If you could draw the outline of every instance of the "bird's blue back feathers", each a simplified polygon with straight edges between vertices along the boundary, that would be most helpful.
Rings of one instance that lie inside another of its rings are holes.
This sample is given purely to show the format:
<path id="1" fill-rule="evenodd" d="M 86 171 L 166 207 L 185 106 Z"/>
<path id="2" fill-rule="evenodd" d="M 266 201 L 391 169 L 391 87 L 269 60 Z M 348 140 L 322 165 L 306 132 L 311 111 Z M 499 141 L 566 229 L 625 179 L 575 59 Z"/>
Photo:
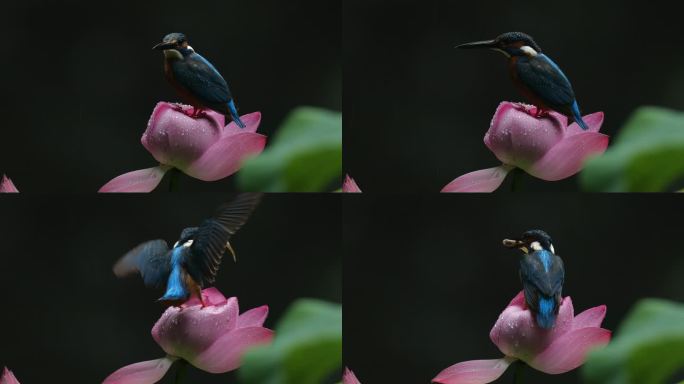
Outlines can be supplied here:
<path id="1" fill-rule="evenodd" d="M 554 326 L 556 318 L 556 314 L 555 310 L 556 302 L 554 298 L 540 297 L 539 300 L 539 309 L 536 315 L 536 320 L 539 327 L 546 329 L 552 328 Z"/>
<path id="2" fill-rule="evenodd" d="M 543 60 L 544 60 L 550 64 L 566 82 L 570 83 L 567 77 L 557 64 L 551 59 L 549 57 L 542 53 L 541 53 L 537 55 Z"/>
<path id="3" fill-rule="evenodd" d="M 581 115 L 577 101 L 573 100 L 571 107 L 571 111 L 574 119 L 577 123 L 583 130 L 587 130 L 588 128 L 586 124 L 583 120 Z M 541 58 L 549 63 L 562 77 L 569 85 L 570 83 L 565 74 L 556 63 L 547 56 L 543 54 L 538 54 Z"/>
<path id="4" fill-rule="evenodd" d="M 171 261 L 171 272 L 168 279 L 166 291 L 163 297 L 158 300 L 166 300 L 173 301 L 185 299 L 189 296 L 189 292 L 187 289 L 183 280 L 181 263 L 183 246 L 173 249 Z"/>
<path id="5" fill-rule="evenodd" d="M 198 53 L 195 52 L 193 56 L 195 58 L 196 58 L 201 61 L 206 65 L 212 70 L 214 75 L 219 77 L 223 79 L 222 75 L 220 73 L 211 62 L 210 62 L 205 58 Z"/>
<path id="6" fill-rule="evenodd" d="M 546 272 L 550 272 L 549 271 L 551 267 L 551 263 L 552 261 L 550 252 L 545 250 L 540 250 L 542 251 L 536 252 L 536 253 L 540 259 L 544 268 Z"/>

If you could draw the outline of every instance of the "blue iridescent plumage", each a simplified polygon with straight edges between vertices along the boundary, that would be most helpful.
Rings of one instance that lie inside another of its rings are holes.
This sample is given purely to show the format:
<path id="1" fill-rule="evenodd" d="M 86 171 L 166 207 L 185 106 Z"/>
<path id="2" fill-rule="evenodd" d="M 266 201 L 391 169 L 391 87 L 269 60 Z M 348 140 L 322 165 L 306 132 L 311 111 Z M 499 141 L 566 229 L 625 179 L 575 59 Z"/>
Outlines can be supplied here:
<path id="1" fill-rule="evenodd" d="M 194 294 L 204 303 L 200 290 L 213 283 L 223 256 L 226 251 L 233 252 L 228 241 L 237 230 L 245 223 L 262 196 L 258 193 L 244 193 L 237 196 L 233 201 L 220 207 L 213 217 L 203 221 L 199 227 L 185 228 L 173 248 L 169 248 L 165 240 L 155 240 L 144 242 L 123 256 L 114 267 L 114 273 L 120 277 L 138 273 L 142 276 L 145 285 L 151 287 L 165 287 L 165 294 L 158 300 L 170 302 L 182 302 Z"/>
<path id="2" fill-rule="evenodd" d="M 523 255 L 520 260 L 520 266 L 519 273 L 523 288 L 526 303 L 530 310 L 534 313 L 537 324 L 540 328 L 548 329 L 554 326 L 562 298 L 562 289 L 564 281 L 564 267 L 562 259 L 556 255 L 549 235 L 540 230 L 531 230 L 525 232 L 520 239 L 510 240 L 504 240 L 504 245 L 511 248 L 517 248 L 523 251 Z"/>
<path id="3" fill-rule="evenodd" d="M 188 297 L 190 294 L 182 276 L 183 272 L 182 262 L 184 257 L 183 252 L 184 248 L 183 246 L 174 248 L 171 252 L 171 258 L 170 262 L 171 266 L 171 271 L 167 280 L 166 290 L 164 295 L 158 300 L 163 301 L 175 301 L 182 300 Z"/>
<path id="4" fill-rule="evenodd" d="M 538 306 L 539 308 L 536 314 L 535 318 L 537 323 L 540 327 L 545 329 L 552 328 L 554 324 L 556 319 L 556 315 L 555 310 L 556 304 L 555 299 L 551 298 L 544 297 L 540 297 Z"/>
<path id="5" fill-rule="evenodd" d="M 244 128 L 245 124 L 241 120 L 227 83 L 223 77 L 213 65 L 189 46 L 185 35 L 178 33 L 171 33 L 164 37 L 162 43 L 156 45 L 153 49 L 164 50 L 164 65 L 165 75 L 167 79 L 184 99 L 196 108 L 195 115 L 203 108 L 209 108 L 226 116 L 226 123 L 232 119 L 239 127 Z"/>
<path id="6" fill-rule="evenodd" d="M 520 32 L 510 32 L 503 34 L 492 40 L 474 42 L 460 45 L 459 48 L 488 48 L 501 52 L 509 58 L 509 72 L 514 83 L 521 93 L 539 108 L 539 112 L 550 109 L 566 115 L 571 121 L 575 121 L 584 130 L 589 128 L 583 120 L 571 84 L 566 76 L 556 63 L 543 53 L 538 45 L 530 36 Z"/>

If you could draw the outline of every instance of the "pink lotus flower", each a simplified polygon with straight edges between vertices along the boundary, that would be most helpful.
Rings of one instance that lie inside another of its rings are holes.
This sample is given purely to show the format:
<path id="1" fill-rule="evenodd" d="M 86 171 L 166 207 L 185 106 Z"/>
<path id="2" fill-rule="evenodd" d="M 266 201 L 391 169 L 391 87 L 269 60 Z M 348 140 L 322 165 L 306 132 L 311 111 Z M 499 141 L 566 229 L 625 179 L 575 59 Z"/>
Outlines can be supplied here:
<path id="1" fill-rule="evenodd" d="M 489 383 L 499 378 L 511 363 L 517 360 L 521 360 L 537 370 L 550 374 L 561 374 L 576 368 L 583 364 L 588 351 L 596 347 L 607 345 L 612 333 L 600 327 L 606 312 L 606 305 L 591 308 L 575 316 L 571 298 L 566 296 L 562 301 L 555 327 L 547 330 L 537 327 L 531 312 L 526 306 L 522 290 L 510 303 L 499 317 L 490 333 L 490 339 L 506 357 L 498 359 L 486 360 L 475 360 L 458 363 L 440 372 L 431 382 L 446 384 L 482 384 Z"/>
<path id="2" fill-rule="evenodd" d="M 343 384 L 360 384 L 359 380 L 357 379 L 355 375 L 352 371 L 345 367 L 342 380 Z"/>
<path id="3" fill-rule="evenodd" d="M 0 377 L 0 384 L 20 384 L 19 382 L 10 370 L 6 367 L 5 367 L 1 376 Z"/>
<path id="4" fill-rule="evenodd" d="M 16 193 L 20 192 L 18 190 L 10 179 L 5 175 L 3 175 L 1 180 L 0 181 L 0 193 Z"/>
<path id="5" fill-rule="evenodd" d="M 590 129 L 584 131 L 575 123 L 568 125 L 567 117 L 551 110 L 540 117 L 536 117 L 537 107 L 517 103 L 503 102 L 498 107 L 484 140 L 485 144 L 503 164 L 497 167 L 472 172 L 458 177 L 443 188 L 441 192 L 492 192 L 500 186 L 509 171 L 517 167 L 538 178 L 548 181 L 555 181 L 567 178 L 579 172 L 587 158 L 605 152 L 609 140 L 608 136 L 598 132 L 603 122 L 604 112 L 595 113 L 582 117 Z"/>
<path id="6" fill-rule="evenodd" d="M 202 308 L 198 298 L 192 298 L 179 307 L 169 307 L 154 326 L 152 330 L 152 337 L 168 355 L 164 358 L 137 363 L 126 366 L 114 372 L 104 380 L 103 384 L 150 384 L 158 382 L 176 360 L 183 359 L 199 369 L 212 373 L 224 373 L 238 368 L 241 362 L 241 358 L 247 349 L 271 342 L 274 332 L 262 326 L 268 314 L 268 307 L 264 306 L 252 309 L 240 315 L 237 298 L 233 297 L 226 299 L 216 288 L 208 288 L 202 291 L 207 306 Z"/>
<path id="7" fill-rule="evenodd" d="M 261 114 L 257 112 L 241 116 L 242 121 L 246 124 L 246 128 L 240 128 L 233 122 L 224 127 L 226 117 L 216 112 L 207 109 L 197 117 L 191 117 L 192 106 L 158 102 L 149 121 L 148 126 L 141 139 L 142 144 L 161 165 L 155 167 L 134 171 L 118 176 L 103 186 L 98 192 L 149 192 L 155 189 L 162 179 L 165 173 L 172 168 L 177 168 L 192 177 L 205 181 L 215 181 L 226 177 L 238 171 L 243 161 L 247 158 L 261 153 L 266 143 L 266 137 L 256 132 L 260 122 Z"/>
<path id="8" fill-rule="evenodd" d="M 342 192 L 349 193 L 360 193 L 362 192 L 356 183 L 353 178 L 352 179 L 349 175 L 345 175 L 345 178 L 342 187 Z"/>

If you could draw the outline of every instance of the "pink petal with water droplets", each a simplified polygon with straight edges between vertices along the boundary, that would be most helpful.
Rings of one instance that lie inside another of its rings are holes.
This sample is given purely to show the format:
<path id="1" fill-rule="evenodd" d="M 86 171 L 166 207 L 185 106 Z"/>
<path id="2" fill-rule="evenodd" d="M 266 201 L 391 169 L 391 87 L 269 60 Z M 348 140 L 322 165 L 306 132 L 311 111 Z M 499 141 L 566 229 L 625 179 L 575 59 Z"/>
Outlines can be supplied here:
<path id="1" fill-rule="evenodd" d="M 513 167 L 502 165 L 501 166 L 470 172 L 455 179 L 445 186 L 440 192 L 492 192 L 500 186 L 508 173 Z"/>
<path id="2" fill-rule="evenodd" d="M 573 329 L 578 329 L 590 327 L 600 327 L 602 322 L 604 319 L 606 314 L 607 308 L 604 304 L 596 307 L 591 308 L 584 311 L 578 315 L 573 319 Z"/>
<path id="3" fill-rule="evenodd" d="M 224 137 L 206 150 L 201 157 L 184 167 L 178 167 L 185 173 L 195 178 L 205 181 L 215 181 L 226 177 L 238 171 L 245 159 L 256 155 L 262 152 L 266 143 L 266 137 L 260 134 L 245 132 Z"/>
<path id="4" fill-rule="evenodd" d="M 538 178 L 549 181 L 555 181 L 567 178 L 575 174 L 581 170 L 584 163 L 587 158 L 605 152 L 609 139 L 607 135 L 586 131 L 565 138 L 548 151 L 544 156 L 528 168 L 522 168 L 530 174 Z"/>
<path id="5" fill-rule="evenodd" d="M 151 384 L 156 383 L 162 379 L 175 360 L 169 357 L 141 362 L 126 366 L 116 371 L 107 377 L 103 382 L 103 384 Z"/>
<path id="6" fill-rule="evenodd" d="M 537 356 L 532 361 L 528 361 L 529 365 L 536 369 L 549 374 L 559 374 L 567 372 L 578 367 L 584 363 L 587 354 L 591 349 L 605 345 L 610 341 L 611 335 L 610 331 L 600 328 L 590 327 L 573 330 L 561 336 L 552 343 L 547 349 Z"/>
<path id="7" fill-rule="evenodd" d="M 575 121 L 567 127 L 566 132 L 566 136 L 572 135 L 584 132 L 591 132 L 598 133 L 603 123 L 604 119 L 604 112 L 596 112 L 582 117 L 588 127 L 587 131 L 583 130 Z"/>
<path id="8" fill-rule="evenodd" d="M 16 193 L 20 192 L 18 190 L 10 179 L 5 175 L 3 175 L 1 180 L 0 181 L 0 193 Z"/>
<path id="9" fill-rule="evenodd" d="M 251 327 L 261 327 L 265 321 L 268 315 L 269 311 L 269 307 L 266 305 L 249 310 L 243 314 L 239 315 L 237 328 Z"/>
<path id="10" fill-rule="evenodd" d="M 342 192 L 349 193 L 360 193 L 362 192 L 356 183 L 355 180 L 348 175 L 345 175 L 345 178 L 343 182 L 342 188 Z"/>
<path id="11" fill-rule="evenodd" d="M 190 361 L 212 346 L 214 342 L 237 327 L 238 313 L 238 303 L 236 297 L 231 297 L 224 304 L 216 306 L 193 306 L 185 308 L 173 307 L 168 308 L 154 326 L 152 330 L 152 336 L 167 354 L 180 357 Z"/>
<path id="12" fill-rule="evenodd" d="M 217 121 L 216 112 L 210 111 L 204 111 L 196 118 L 190 116 L 181 110 L 179 105 L 163 102 L 159 102 L 155 108 L 149 121 L 148 126 L 141 139 L 142 144 L 153 156 L 160 163 L 170 165 L 180 169 L 200 157 L 206 150 L 220 139 L 223 128 L 222 122 Z"/>
<path id="13" fill-rule="evenodd" d="M 139 192 L 144 193 L 150 192 L 156 188 L 163 178 L 164 174 L 171 168 L 167 166 L 160 165 L 160 166 L 134 171 L 123 174 L 113 179 L 100 188 L 99 193 Z"/>
<path id="14" fill-rule="evenodd" d="M 261 112 L 255 112 L 240 116 L 241 121 L 245 124 L 245 128 L 240 128 L 232 121 L 227 125 L 225 127 L 222 133 L 222 137 L 230 136 L 241 133 L 256 133 L 257 130 L 260 124 L 261 116 Z"/>
<path id="15" fill-rule="evenodd" d="M 521 292 L 514 298 L 506 309 L 502 312 L 490 333 L 490 339 L 505 355 L 515 357 L 525 361 L 529 360 L 548 347 L 554 340 L 572 329 L 574 311 L 571 298 L 566 296 L 561 304 L 555 325 L 551 330 L 543 329 L 537 326 L 534 316 L 524 303 L 524 296 Z"/>
<path id="16" fill-rule="evenodd" d="M 447 368 L 438 374 L 432 381 L 433 383 L 450 384 L 486 384 L 498 379 L 515 359 L 507 358 L 502 359 L 480 360 L 475 360 L 458 363 Z"/>
<path id="17" fill-rule="evenodd" d="M 11 371 L 6 367 L 5 367 L 1 376 L 0 377 L 0 384 L 19 384 L 19 382 Z"/>
<path id="18" fill-rule="evenodd" d="M 207 306 L 215 306 L 223 304 L 228 300 L 225 297 L 216 287 L 210 287 L 202 290 L 202 294 L 204 301 Z M 189 307 L 197 305 L 201 305 L 199 298 L 194 295 L 180 306 L 183 308 Z"/>
<path id="19" fill-rule="evenodd" d="M 551 111 L 540 117 L 533 116 L 533 107 L 515 103 L 502 102 L 497 109 L 484 139 L 485 144 L 502 163 L 523 167 L 527 166 L 541 158 L 545 153 L 563 138 L 567 120 L 564 116 Z"/>
<path id="20" fill-rule="evenodd" d="M 355 375 L 351 370 L 346 367 L 345 368 L 343 373 L 342 382 L 344 384 L 360 384 L 359 380 L 357 379 Z"/>
<path id="21" fill-rule="evenodd" d="M 247 350 L 256 346 L 266 344 L 271 342 L 273 337 L 273 331 L 269 329 L 261 327 L 247 327 L 236 329 L 224 335 L 219 339 L 208 349 L 199 355 L 193 358 L 187 360 L 192 364 L 198 368 L 211 373 L 224 373 L 236 369 L 240 366 L 242 357 Z"/>

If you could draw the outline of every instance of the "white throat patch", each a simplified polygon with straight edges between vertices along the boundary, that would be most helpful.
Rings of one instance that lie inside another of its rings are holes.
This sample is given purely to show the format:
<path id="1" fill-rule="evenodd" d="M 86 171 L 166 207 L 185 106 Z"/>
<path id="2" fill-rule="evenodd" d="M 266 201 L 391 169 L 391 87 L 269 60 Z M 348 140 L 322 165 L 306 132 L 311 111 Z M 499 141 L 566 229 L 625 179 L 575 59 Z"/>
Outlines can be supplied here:
<path id="1" fill-rule="evenodd" d="M 536 50 L 529 46 L 522 46 L 520 49 L 528 56 L 533 57 L 538 55 L 536 54 L 538 54 Z"/>
<path id="2" fill-rule="evenodd" d="M 193 244 L 193 240 L 191 239 L 182 244 L 183 247 L 188 247 L 192 245 Z M 174 244 L 173 248 L 177 248 L 179 246 L 179 242 L 178 241 Z"/>
<path id="3" fill-rule="evenodd" d="M 552 253 L 555 254 L 555 251 L 553 246 L 552 243 L 549 247 Z"/>
<path id="4" fill-rule="evenodd" d="M 530 244 L 530 248 L 535 251 L 541 251 L 543 249 L 539 242 L 537 241 L 535 241 Z"/>

